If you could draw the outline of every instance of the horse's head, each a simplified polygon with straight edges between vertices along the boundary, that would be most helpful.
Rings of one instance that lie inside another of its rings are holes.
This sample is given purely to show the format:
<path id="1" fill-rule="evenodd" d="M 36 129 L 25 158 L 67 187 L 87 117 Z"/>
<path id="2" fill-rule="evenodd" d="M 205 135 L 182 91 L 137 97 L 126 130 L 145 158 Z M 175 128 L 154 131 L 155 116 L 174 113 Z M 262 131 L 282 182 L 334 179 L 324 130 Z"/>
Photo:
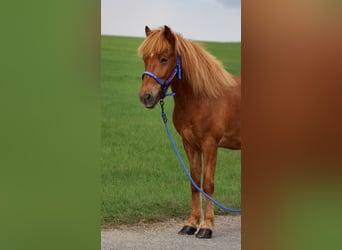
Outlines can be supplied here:
<path id="1" fill-rule="evenodd" d="M 177 75 L 180 80 L 180 59 L 175 50 L 175 36 L 172 32 L 169 27 L 165 25 L 164 28 L 156 30 L 150 30 L 149 27 L 145 26 L 146 39 L 139 48 L 139 53 L 143 58 L 145 66 L 145 70 L 142 77 L 142 85 L 139 92 L 140 101 L 143 103 L 146 108 L 153 108 L 161 98 L 165 97 L 168 86 L 176 75 Z"/>

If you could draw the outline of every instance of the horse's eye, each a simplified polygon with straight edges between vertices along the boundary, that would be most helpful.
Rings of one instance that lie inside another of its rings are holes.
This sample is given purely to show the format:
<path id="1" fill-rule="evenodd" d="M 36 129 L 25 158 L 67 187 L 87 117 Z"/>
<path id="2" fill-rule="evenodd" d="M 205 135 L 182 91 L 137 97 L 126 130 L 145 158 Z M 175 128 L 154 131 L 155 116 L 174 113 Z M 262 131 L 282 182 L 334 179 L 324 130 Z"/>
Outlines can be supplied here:
<path id="1" fill-rule="evenodd" d="M 166 64 L 168 62 L 168 58 L 164 57 L 162 57 L 161 56 L 160 61 L 162 64 Z"/>

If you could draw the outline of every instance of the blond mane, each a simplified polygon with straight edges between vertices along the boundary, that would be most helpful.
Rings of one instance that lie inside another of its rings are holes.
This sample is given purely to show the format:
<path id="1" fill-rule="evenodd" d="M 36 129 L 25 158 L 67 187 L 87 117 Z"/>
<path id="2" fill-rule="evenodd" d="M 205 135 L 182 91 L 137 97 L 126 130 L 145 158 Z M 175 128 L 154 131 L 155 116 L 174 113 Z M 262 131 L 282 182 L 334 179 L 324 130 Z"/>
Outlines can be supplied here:
<path id="1" fill-rule="evenodd" d="M 179 34 L 172 32 L 175 39 L 174 48 L 174 54 L 180 53 L 181 57 L 182 73 L 184 78 L 191 87 L 196 95 L 204 95 L 210 97 L 217 97 L 222 95 L 223 91 L 236 84 L 236 82 L 230 73 L 225 70 L 221 62 L 195 42 L 185 39 Z M 143 57 L 153 54 L 157 55 L 169 50 L 172 48 L 169 42 L 165 37 L 163 33 L 165 28 L 161 28 L 152 31 L 138 49 L 138 54 Z"/>

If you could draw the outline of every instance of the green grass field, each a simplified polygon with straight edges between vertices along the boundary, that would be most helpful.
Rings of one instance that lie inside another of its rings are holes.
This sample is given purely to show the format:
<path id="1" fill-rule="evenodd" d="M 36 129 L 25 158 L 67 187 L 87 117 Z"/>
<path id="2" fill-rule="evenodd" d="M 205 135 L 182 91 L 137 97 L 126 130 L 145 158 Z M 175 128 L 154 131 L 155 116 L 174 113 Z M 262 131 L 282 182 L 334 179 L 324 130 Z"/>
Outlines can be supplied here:
<path id="1" fill-rule="evenodd" d="M 158 221 L 173 217 L 185 218 L 189 215 L 191 204 L 190 185 L 174 153 L 168 140 L 160 114 L 159 105 L 153 110 L 144 109 L 138 99 L 138 93 L 141 83 L 141 75 L 144 69 L 143 61 L 137 56 L 137 48 L 143 39 L 137 38 L 102 36 L 102 136 L 101 159 L 102 183 L 102 225 L 109 225 L 142 221 Z M 234 151 L 219 149 L 215 186 L 215 198 L 224 205 L 235 208 L 240 208 L 240 189 L 241 185 L 240 164 L 240 151 Z M 227 70 L 233 74 L 240 75 L 240 43 L 202 43 L 206 48 L 224 63 Z M 165 100 L 166 109 L 170 122 L 170 129 L 186 164 L 188 164 L 180 138 L 173 127 L 171 119 L 172 115 L 173 99 L 170 97 Z M 221 214 L 226 212 L 216 208 L 216 213 Z"/>

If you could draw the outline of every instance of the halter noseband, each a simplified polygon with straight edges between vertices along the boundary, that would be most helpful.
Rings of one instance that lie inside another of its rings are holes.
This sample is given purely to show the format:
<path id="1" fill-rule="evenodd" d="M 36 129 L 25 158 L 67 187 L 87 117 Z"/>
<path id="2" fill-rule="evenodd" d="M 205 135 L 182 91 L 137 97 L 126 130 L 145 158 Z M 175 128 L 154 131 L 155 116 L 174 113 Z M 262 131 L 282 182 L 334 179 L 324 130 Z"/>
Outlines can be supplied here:
<path id="1" fill-rule="evenodd" d="M 176 65 L 175 69 L 174 70 L 170 76 L 166 81 L 161 80 L 158 76 L 151 72 L 145 70 L 142 75 L 142 80 L 145 74 L 151 77 L 159 83 L 162 87 L 162 94 L 161 99 L 165 98 L 167 96 L 173 96 L 176 94 L 174 93 L 167 94 L 167 89 L 171 82 L 177 74 L 177 77 L 180 81 L 181 77 L 181 59 L 180 54 L 177 54 Z"/>

